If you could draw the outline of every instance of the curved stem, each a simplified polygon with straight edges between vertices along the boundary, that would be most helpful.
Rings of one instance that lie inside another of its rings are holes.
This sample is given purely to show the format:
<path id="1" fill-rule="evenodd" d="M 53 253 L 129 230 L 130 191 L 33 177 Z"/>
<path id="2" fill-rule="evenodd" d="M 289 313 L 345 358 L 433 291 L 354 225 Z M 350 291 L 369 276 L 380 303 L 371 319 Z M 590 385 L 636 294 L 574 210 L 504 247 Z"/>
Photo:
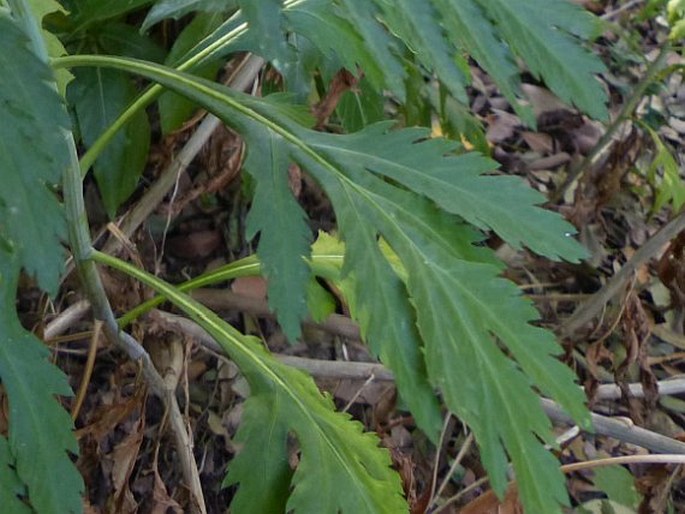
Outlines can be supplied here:
<path id="1" fill-rule="evenodd" d="M 125 351 L 130 358 L 141 363 L 146 382 L 154 394 L 161 399 L 173 422 L 171 427 L 183 426 L 182 415 L 173 391 L 168 390 L 162 378 L 157 371 L 147 351 L 130 335 L 120 330 L 105 291 L 94 261 L 91 260 L 92 244 L 84 202 L 82 182 L 75 142 L 71 133 L 65 130 L 64 135 L 70 158 L 70 164 L 63 178 L 63 192 L 69 230 L 69 239 L 75 266 L 79 275 L 83 289 L 91 304 L 94 318 L 103 322 L 103 331 L 110 342 Z M 173 429 L 176 444 L 184 476 L 193 494 L 193 510 L 206 514 L 206 509 L 198 469 L 191 450 L 191 442 L 186 432 Z"/>

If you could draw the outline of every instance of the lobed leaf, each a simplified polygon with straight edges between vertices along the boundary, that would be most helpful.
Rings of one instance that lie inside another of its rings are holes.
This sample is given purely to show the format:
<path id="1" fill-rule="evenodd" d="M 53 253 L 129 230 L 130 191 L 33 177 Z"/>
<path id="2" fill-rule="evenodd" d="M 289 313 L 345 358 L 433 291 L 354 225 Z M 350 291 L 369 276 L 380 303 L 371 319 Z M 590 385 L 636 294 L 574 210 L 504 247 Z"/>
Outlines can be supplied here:
<path id="1" fill-rule="evenodd" d="M 311 232 L 306 221 L 306 215 L 291 193 L 288 180 L 289 152 L 280 135 L 269 133 L 260 135 L 247 132 L 244 136 L 260 137 L 258 145 L 252 145 L 248 150 L 244 167 L 255 179 L 256 185 L 252 205 L 247 219 L 246 236 L 251 239 L 260 233 L 257 253 L 262 263 L 262 270 L 268 282 L 268 301 L 289 340 L 294 342 L 300 334 L 300 322 L 307 314 L 306 288 L 311 276 L 308 264 L 305 259 L 310 253 Z"/>
<path id="2" fill-rule="evenodd" d="M 3 506 L 3 510 L 8 514 L 31 514 L 31 508 L 22 501 L 19 496 L 25 496 L 26 492 L 25 487 L 17 475 L 14 466 L 14 459 L 11 454 L 6 437 L 0 436 L 0 501 Z"/>
<path id="3" fill-rule="evenodd" d="M 403 496 L 399 477 L 390 467 L 391 461 L 387 450 L 378 447 L 379 441 L 377 435 L 363 432 L 361 424 L 350 419 L 348 415 L 335 412 L 330 397 L 322 395 L 310 376 L 281 363 L 265 350 L 257 338 L 242 335 L 210 310 L 153 276 L 107 255 L 95 253 L 96 260 L 113 266 L 137 278 L 162 294 L 199 324 L 215 339 L 238 366 L 250 385 L 251 396 L 244 406 L 245 425 L 241 426 L 238 438 L 243 442 L 245 455 L 239 458 L 237 466 L 228 473 L 228 483 L 239 483 L 239 503 L 232 508 L 232 512 L 282 512 L 282 510 L 256 510 L 253 501 L 263 508 L 279 509 L 282 504 L 282 492 L 293 488 L 284 510 L 300 512 L 372 514 L 408 512 L 408 508 Z M 290 432 L 296 437 L 300 450 L 300 461 L 289 482 L 290 473 L 287 464 L 287 436 Z M 256 461 L 260 463 L 257 474 L 254 467 Z"/>
<path id="4" fill-rule="evenodd" d="M 346 232 L 348 236 L 346 246 L 321 235 L 312 249 L 315 254 L 325 251 L 327 255 L 338 254 L 345 257 L 346 276 L 343 280 L 341 266 L 325 277 L 340 287 L 348 304 L 352 317 L 359 323 L 363 339 L 368 342 L 374 354 L 393 371 L 400 396 L 413 415 L 417 424 L 432 441 L 437 443 L 442 422 L 440 405 L 428 378 L 422 352 L 424 348 L 415 325 L 415 311 L 408 298 L 405 286 L 380 251 L 373 229 L 368 225 L 361 212 L 349 209 L 339 211 L 338 222 L 341 226 L 357 228 Z"/>
<path id="5" fill-rule="evenodd" d="M 574 104 L 583 111 L 598 119 L 607 119 L 608 115 L 606 108 L 607 95 L 595 78 L 593 74 L 604 72 L 606 68 L 598 58 L 578 44 L 573 35 L 587 37 L 592 31 L 592 18 L 588 12 L 566 0 L 476 0 L 485 14 L 495 25 L 498 32 L 515 53 L 522 58 L 533 75 L 542 78 L 552 91 L 564 101 Z"/>
<path id="6" fill-rule="evenodd" d="M 471 55 L 488 73 L 522 118 L 529 124 L 535 123 L 530 109 L 520 103 L 517 57 L 522 60 L 534 76 L 541 78 L 564 101 L 572 103 L 595 118 L 607 119 L 606 94 L 594 75 L 605 70 L 601 61 L 582 47 L 582 41 L 596 35 L 598 23 L 589 12 L 567 0 L 496 0 L 433 0 L 429 2 L 343 0 L 332 8 L 330 2 L 322 0 L 286 1 L 282 3 L 280 33 L 281 41 L 275 44 L 272 32 L 267 39 L 272 42 L 267 48 L 261 40 L 263 23 L 240 29 L 243 18 L 240 13 L 221 27 L 200 46 L 216 44 L 215 54 L 248 47 L 268 59 L 277 58 L 279 45 L 292 40 L 294 34 L 309 40 L 330 65 L 341 65 L 354 72 L 360 67 L 378 91 L 388 89 L 402 100 L 406 100 L 406 50 L 417 55 L 418 66 L 427 68 L 461 103 L 466 101 L 464 89 L 468 81 L 468 67 L 463 55 Z M 294 47 L 295 58 L 285 77 L 307 75 L 323 62 Z M 306 19 L 311 20 L 305 24 L 293 21 Z M 273 11 L 269 19 L 278 17 Z M 229 33 L 240 37 L 228 38 Z M 298 89 L 304 86 L 299 80 Z"/>
<path id="7" fill-rule="evenodd" d="M 54 86 L 54 77 L 50 69 L 29 47 L 29 41 L 15 21 L 0 11 L 0 68 L 3 74 L 0 83 L 0 175 L 2 182 L 0 193 L 0 260 L 8 259 L 8 253 L 15 256 L 28 273 L 36 278 L 40 287 L 54 295 L 58 289 L 59 276 L 63 268 L 64 256 L 60 243 L 66 236 L 66 226 L 62 207 L 51 188 L 60 183 L 62 174 L 68 163 L 68 151 L 65 139 L 65 132 L 70 124 L 65 108 Z"/>
<path id="8" fill-rule="evenodd" d="M 512 284 L 497 277 L 502 265 L 495 265 L 491 250 L 473 245 L 479 239 L 461 220 L 437 209 L 429 199 L 396 184 L 401 177 L 425 175 L 429 179 L 443 177 L 443 160 L 456 166 L 460 158 L 445 156 L 449 146 L 442 141 L 426 140 L 415 143 L 418 134 L 413 128 L 388 134 L 388 142 L 405 141 L 406 147 L 393 146 L 397 155 L 385 155 L 383 135 L 387 125 L 369 127 L 364 136 L 374 135 L 375 145 L 361 143 L 355 137 L 316 133 L 300 126 L 280 102 L 258 99 L 155 65 L 121 59 L 80 56 L 63 60 L 72 63 L 106 64 L 134 70 L 194 99 L 244 135 L 248 147 L 258 148 L 262 140 L 285 145 L 281 150 L 308 172 L 321 184 L 334 205 L 343 237 L 350 244 L 346 251 L 347 269 L 363 269 L 370 253 L 365 249 L 381 235 L 399 259 L 408 294 L 415 311 L 416 325 L 424 341 L 425 362 L 430 383 L 441 390 L 449 407 L 472 426 L 496 491 L 504 493 L 507 453 L 511 456 L 520 484 L 523 503 L 530 512 L 559 512 L 560 505 L 567 502 L 561 473 L 549 471 L 539 478 L 536 469 L 555 470 L 554 457 L 541 446 L 540 441 L 553 442 L 549 423 L 541 407 L 533 386 L 556 399 L 585 429 L 590 427 L 582 393 L 574 384 L 572 372 L 554 358 L 560 349 L 549 332 L 529 325 L 537 313 Z M 544 235 L 562 249 L 572 244 L 564 232 Z M 296 501 L 297 485 L 291 505 L 319 507 L 308 498 Z M 498 343 L 504 344 L 515 360 L 506 357 Z M 358 161 L 373 163 L 374 174 Z M 404 318 L 400 329 L 410 326 L 412 318 Z M 374 277 L 364 287 L 380 287 Z M 583 251 L 571 248 L 576 259 Z M 469 176 L 476 181 L 480 170 Z M 393 178 L 389 182 L 376 175 Z M 354 480 L 345 485 L 355 488 Z"/>
<path id="9" fill-rule="evenodd" d="M 30 503 L 37 512 L 48 514 L 64 514 L 81 512 L 82 478 L 66 452 L 78 453 L 78 446 L 72 431 L 73 424 L 71 418 L 56 399 L 54 395 L 72 395 L 66 376 L 49 359 L 50 353 L 40 340 L 22 327 L 16 313 L 15 302 L 19 268 L 18 259 L 3 257 L 0 262 L 0 379 L 9 399 L 9 449 L 18 478 L 27 486 Z"/>
<path id="10" fill-rule="evenodd" d="M 460 216 L 477 227 L 494 231 L 516 249 L 524 245 L 539 254 L 554 259 L 563 258 L 575 262 L 587 254 L 572 238 L 560 239 L 559 234 L 575 234 L 574 227 L 555 214 L 535 206 L 545 201 L 544 195 L 528 187 L 520 178 L 486 175 L 498 167 L 497 163 L 475 153 L 448 157 L 457 144 L 441 139 L 428 140 L 418 145 L 413 143 L 428 138 L 429 130 L 418 128 L 389 132 L 390 123 L 377 124 L 355 134 L 335 137 L 335 150 L 325 136 L 318 138 L 321 142 L 314 147 L 342 156 L 338 160 L 344 159 L 346 168 L 373 172 L 393 180 L 435 201 L 443 210 Z"/>

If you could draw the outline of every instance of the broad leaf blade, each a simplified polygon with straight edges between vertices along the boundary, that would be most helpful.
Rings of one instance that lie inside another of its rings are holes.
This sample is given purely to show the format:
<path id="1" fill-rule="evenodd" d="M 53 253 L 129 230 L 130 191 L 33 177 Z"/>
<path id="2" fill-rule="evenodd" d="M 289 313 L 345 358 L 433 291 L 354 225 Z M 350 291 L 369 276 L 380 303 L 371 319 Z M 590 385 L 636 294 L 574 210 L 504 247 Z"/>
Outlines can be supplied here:
<path id="1" fill-rule="evenodd" d="M 29 50 L 27 38 L 10 18 L 0 14 L 0 68 L 2 75 L 0 87 L 0 176 L 3 182 L 0 191 L 0 234 L 0 260 L 6 259 L 2 247 L 10 248 L 28 273 L 35 276 L 40 287 L 52 294 L 56 293 L 64 256 L 60 244 L 67 234 L 62 206 L 50 188 L 61 182 L 62 174 L 68 163 L 68 153 L 65 136 L 69 120 L 61 100 L 54 88 L 54 80 L 49 68 Z"/>
<path id="2" fill-rule="evenodd" d="M 121 129 L 106 148 L 102 151 L 94 165 L 94 171 L 107 213 L 112 219 L 116 214 L 117 208 L 130 196 L 137 186 L 146 163 L 150 141 L 150 126 L 146 115 L 143 110 Z M 136 90 L 128 77 L 114 70 L 100 69 L 88 69 L 75 71 L 76 80 L 69 85 L 68 96 L 75 108 L 81 135 L 86 146 L 92 145 L 137 95 Z"/>

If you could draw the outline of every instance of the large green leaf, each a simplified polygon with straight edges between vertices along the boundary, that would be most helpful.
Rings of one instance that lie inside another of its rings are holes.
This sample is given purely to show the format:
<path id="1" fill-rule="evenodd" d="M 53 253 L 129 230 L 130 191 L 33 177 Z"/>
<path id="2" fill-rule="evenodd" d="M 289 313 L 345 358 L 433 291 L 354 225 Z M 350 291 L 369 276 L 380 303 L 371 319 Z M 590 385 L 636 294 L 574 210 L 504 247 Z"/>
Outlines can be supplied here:
<path id="1" fill-rule="evenodd" d="M 16 313 L 15 302 L 17 287 L 19 263 L 16 258 L 4 256 L 0 259 L 0 379 L 9 399 L 9 445 L 17 475 L 27 487 L 29 500 L 37 512 L 60 514 L 81 512 L 82 479 L 67 452 L 78 453 L 78 446 L 72 431 L 73 424 L 69 415 L 61 406 L 54 395 L 72 395 L 66 376 L 49 361 L 50 353 L 41 341 L 22 327 Z"/>
<path id="2" fill-rule="evenodd" d="M 116 214 L 116 210 L 135 190 L 146 163 L 150 140 L 150 128 L 146 113 L 140 110 L 135 116 L 133 120 L 122 129 L 100 155 L 94 165 L 94 171 L 107 213 L 112 219 Z M 76 78 L 68 87 L 68 98 L 75 108 L 82 139 L 87 146 L 91 146 L 136 96 L 137 92 L 129 77 L 115 70 L 101 69 L 78 70 L 75 74 Z"/>
<path id="3" fill-rule="evenodd" d="M 244 406 L 244 420 L 237 438 L 244 444 L 243 455 L 229 472 L 228 483 L 239 483 L 239 488 L 233 512 L 283 512 L 283 492 L 293 488 L 284 510 L 298 512 L 371 514 L 408 512 L 408 506 L 403 498 L 399 477 L 390 467 L 391 461 L 387 450 L 378 447 L 379 441 L 377 435 L 363 432 L 361 424 L 351 420 L 348 415 L 335 412 L 333 403 L 329 397 L 321 394 L 310 377 L 281 363 L 265 350 L 257 338 L 242 335 L 211 311 L 157 278 L 107 255 L 95 253 L 96 260 L 114 266 L 146 283 L 182 309 L 211 335 L 238 366 L 250 385 L 251 396 Z M 300 450 L 300 462 L 291 477 L 287 459 L 288 435 L 295 434 Z"/>
<path id="4" fill-rule="evenodd" d="M 263 0 L 256 2 L 249 0 L 237 0 L 250 29 L 249 36 L 252 45 L 256 46 L 260 55 L 268 55 L 277 69 L 287 75 L 288 71 L 286 67 L 293 61 L 292 49 L 286 42 L 282 8 L 283 4 L 282 0 Z"/>
<path id="5" fill-rule="evenodd" d="M 65 58 L 63 63 L 108 65 L 136 71 L 194 99 L 244 135 L 248 148 L 259 148 L 263 141 L 285 145 L 281 150 L 319 181 L 333 203 L 343 237 L 347 240 L 346 270 L 363 270 L 369 257 L 378 261 L 365 247 L 373 244 L 379 234 L 385 239 L 400 261 L 408 294 L 415 311 L 416 324 L 424 340 L 426 365 L 430 382 L 441 390 L 449 407 L 472 425 L 496 490 L 502 494 L 506 483 L 505 464 L 508 452 L 519 477 L 523 503 L 532 512 L 559 512 L 559 504 L 566 501 L 562 476 L 555 469 L 553 457 L 541 447 L 540 441 L 553 442 L 550 426 L 532 386 L 557 399 L 584 428 L 590 428 L 583 395 L 574 384 L 572 373 L 552 356 L 560 352 L 552 334 L 529 323 L 537 317 L 534 309 L 520 297 L 516 286 L 498 277 L 501 267 L 493 264 L 492 251 L 472 245 L 479 238 L 460 219 L 446 214 L 419 193 L 433 195 L 432 191 L 411 192 L 394 184 L 401 177 L 425 174 L 427 179 L 443 180 L 443 169 L 469 157 L 448 157 L 449 144 L 438 141 L 417 140 L 418 133 L 412 129 L 387 134 L 388 141 L 405 140 L 405 147 L 395 147 L 395 156 L 384 151 L 386 125 L 369 127 L 363 134 L 377 143 L 361 144 L 357 135 L 343 136 L 313 132 L 292 119 L 292 108 L 274 101 L 254 98 L 159 66 L 122 59 L 84 56 Z M 572 261 L 584 253 L 568 236 L 572 226 L 557 218 L 544 235 L 546 244 L 567 250 Z M 360 297 L 380 286 L 375 277 L 366 277 Z M 517 205 L 508 216 L 513 218 L 533 205 Z M 534 247 L 539 243 L 521 233 L 521 243 Z M 538 217 L 545 223 L 556 215 L 539 210 Z M 516 361 L 507 358 L 496 342 L 503 343 Z M 506 224 L 496 228 L 506 237 L 512 229 Z M 478 182 L 481 169 L 463 178 Z M 373 164 L 373 174 L 357 161 Z M 410 326 L 414 318 L 404 318 L 402 327 Z M 546 469 L 544 480 L 537 476 L 538 469 Z M 288 256 L 273 266 L 287 266 Z M 482 218 L 480 224 L 490 226 L 496 223 Z M 392 184 L 376 176 L 393 177 Z M 379 314 L 377 323 L 388 323 Z M 400 288 L 388 294 L 403 294 Z M 275 274 L 272 279 L 288 280 Z"/>
<path id="6" fill-rule="evenodd" d="M 61 513 L 80 512 L 83 483 L 66 451 L 78 451 L 69 415 L 62 409 L 54 395 L 71 395 L 65 374 L 49 362 L 49 352 L 37 338 L 23 328 L 17 316 L 15 301 L 19 276 L 22 267 L 37 278 L 39 285 L 55 295 L 64 258 L 61 245 L 66 229 L 62 207 L 51 188 L 58 184 L 68 163 L 67 137 L 69 120 L 56 86 L 53 74 L 44 61 L 47 52 L 36 24 L 24 17 L 19 23 L 0 10 L 0 68 L 3 74 L 0 83 L 0 174 L 2 181 L 0 192 L 0 380 L 9 400 L 9 448 L 4 438 L 0 444 L 0 466 L 13 468 L 1 470 L 0 505 L 14 512 L 24 511 L 14 496 L 20 483 L 27 487 L 29 500 L 37 511 L 43 513 Z M 19 27 L 20 23 L 34 38 L 30 41 Z"/>
<path id="7" fill-rule="evenodd" d="M 67 165 L 67 149 L 64 135 L 69 125 L 68 115 L 54 86 L 54 79 L 50 69 L 29 48 L 28 39 L 13 20 L 0 12 L 0 68 L 2 75 L 0 82 L 0 173 L 2 184 L 0 190 L 0 260 L 8 258 L 6 252 L 15 255 L 28 273 L 35 276 L 40 286 L 52 294 L 56 293 L 65 256 L 60 245 L 67 233 L 62 207 L 51 188 L 60 183 L 62 174 Z"/>

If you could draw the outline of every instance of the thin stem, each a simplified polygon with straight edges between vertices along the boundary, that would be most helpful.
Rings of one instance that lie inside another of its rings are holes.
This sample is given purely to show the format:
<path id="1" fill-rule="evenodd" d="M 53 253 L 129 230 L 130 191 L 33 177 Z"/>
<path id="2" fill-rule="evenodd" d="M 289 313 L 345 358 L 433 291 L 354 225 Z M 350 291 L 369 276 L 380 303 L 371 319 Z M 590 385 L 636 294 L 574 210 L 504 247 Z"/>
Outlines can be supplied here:
<path id="1" fill-rule="evenodd" d="M 103 322 L 103 331 L 110 342 L 125 351 L 130 358 L 141 363 L 146 382 L 154 394 L 162 400 L 172 419 L 177 421 L 172 426 L 182 426 L 182 416 L 173 392 L 168 391 L 163 380 L 155 368 L 147 351 L 130 335 L 120 330 L 106 294 L 94 261 L 90 258 L 92 254 L 92 244 L 84 202 L 82 182 L 75 142 L 71 133 L 65 130 L 64 135 L 69 154 L 70 164 L 63 178 L 63 193 L 67 216 L 69 239 L 75 266 L 85 293 L 91 304 L 94 318 Z M 184 431 L 173 430 L 184 477 L 195 498 L 191 502 L 193 509 L 205 514 L 206 510 L 199 474 L 190 446 L 188 434 Z"/>

